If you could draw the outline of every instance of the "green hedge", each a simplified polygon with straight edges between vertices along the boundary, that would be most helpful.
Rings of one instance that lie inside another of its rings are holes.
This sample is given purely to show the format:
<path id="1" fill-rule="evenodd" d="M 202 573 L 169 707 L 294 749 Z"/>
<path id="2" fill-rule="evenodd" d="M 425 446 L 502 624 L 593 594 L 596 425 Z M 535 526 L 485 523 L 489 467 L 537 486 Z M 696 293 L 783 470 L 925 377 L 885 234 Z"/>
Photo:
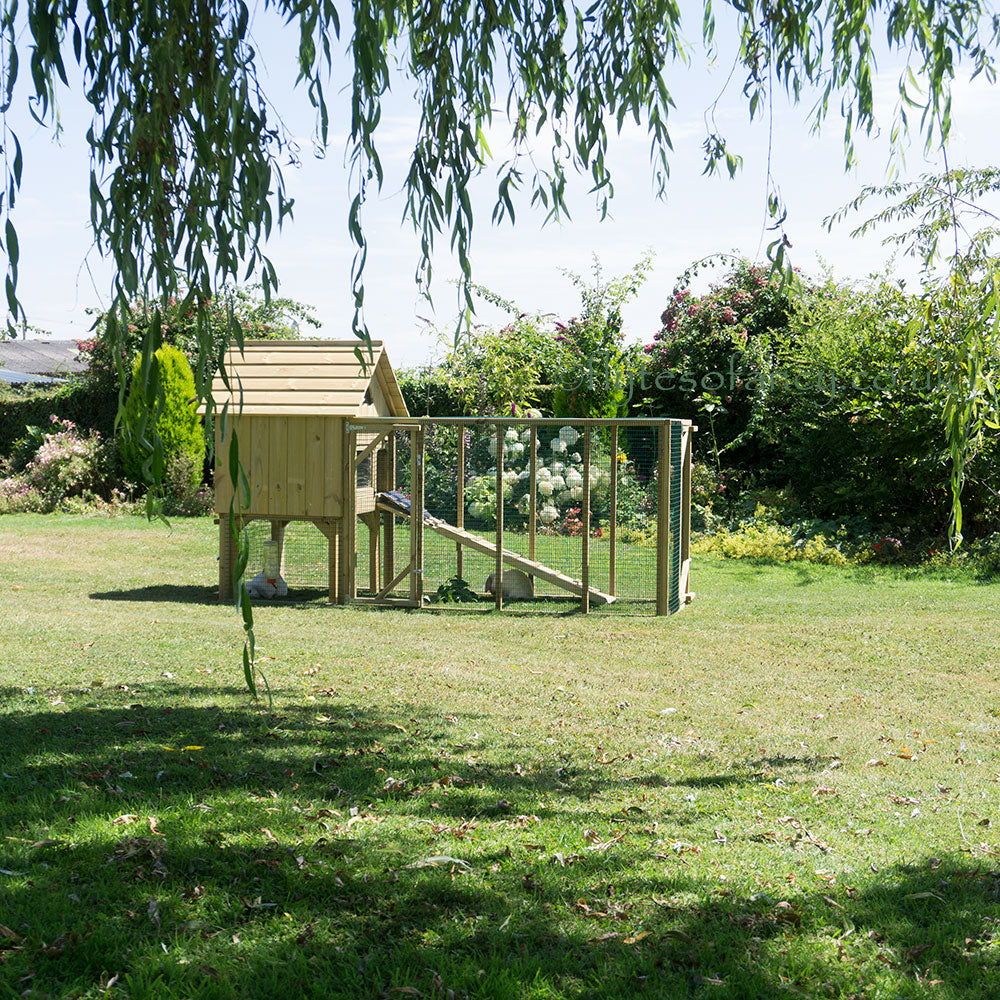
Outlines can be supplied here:
<path id="1" fill-rule="evenodd" d="M 468 412 L 462 396 L 462 392 L 453 378 L 439 367 L 403 369 L 396 373 L 402 395 L 411 416 L 495 416 L 495 413 Z M 534 406 L 548 414 L 552 412 L 554 393 L 558 387 L 547 385 L 534 386 L 532 393 Z"/>
<path id="2" fill-rule="evenodd" d="M 81 428 L 95 430 L 108 440 L 112 437 L 118 405 L 118 388 L 113 379 L 78 376 L 58 387 L 18 388 L 0 388 L 0 458 L 9 456 L 14 443 L 24 436 L 28 426 L 40 426 L 48 423 L 52 414 L 75 423 Z"/>

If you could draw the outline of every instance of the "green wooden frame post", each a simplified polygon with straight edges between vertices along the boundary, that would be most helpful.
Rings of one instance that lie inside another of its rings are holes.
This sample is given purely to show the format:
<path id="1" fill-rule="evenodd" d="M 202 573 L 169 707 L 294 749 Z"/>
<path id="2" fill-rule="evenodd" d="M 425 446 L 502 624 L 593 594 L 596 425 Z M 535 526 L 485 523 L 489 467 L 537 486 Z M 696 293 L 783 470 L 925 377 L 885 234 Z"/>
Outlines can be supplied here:
<path id="1" fill-rule="evenodd" d="M 346 586 L 342 592 L 342 599 L 347 603 L 353 602 L 357 596 L 357 475 L 358 464 L 356 454 L 357 448 L 357 431 L 352 428 L 347 435 L 348 481 L 344 499 L 345 532 L 347 544 L 340 557 L 346 564 L 345 570 Z"/>
<path id="2" fill-rule="evenodd" d="M 536 426 L 532 425 L 529 432 L 529 498 L 528 521 L 529 526 L 528 549 L 528 559 L 535 562 L 536 546 L 537 500 L 537 430 Z"/>
<path id="3" fill-rule="evenodd" d="M 609 586 L 608 593 L 612 596 L 616 596 L 616 561 L 617 527 L 618 459 L 618 428 L 615 424 L 610 431 L 611 472 L 610 487 L 609 542 Z"/>
<path id="4" fill-rule="evenodd" d="M 460 529 L 464 529 L 464 516 L 465 508 L 464 499 L 465 477 L 465 434 L 463 424 L 459 423 L 457 427 L 458 441 L 457 447 L 458 451 L 457 464 L 457 497 L 456 526 Z M 464 558 L 463 547 L 456 542 L 456 573 L 458 578 L 464 579 Z"/>
<path id="5" fill-rule="evenodd" d="M 410 431 L 411 450 L 411 487 L 410 548 L 411 564 L 409 593 L 411 601 L 418 607 L 423 604 L 423 548 L 424 526 L 424 429 L 422 425 L 414 428 Z"/>
<path id="6" fill-rule="evenodd" d="M 590 534 L 591 512 L 591 482 L 590 478 L 591 464 L 592 433 L 589 423 L 584 429 L 583 462 L 583 491 L 581 515 L 582 528 L 581 573 L 582 590 L 581 599 L 581 610 L 583 614 L 589 614 L 590 606 Z"/>
<path id="7" fill-rule="evenodd" d="M 657 561 L 656 584 L 656 614 L 660 616 L 669 615 L 670 548 L 671 544 L 670 491 L 671 477 L 670 450 L 670 421 L 666 421 L 659 427 L 657 473 Z"/>
<path id="8" fill-rule="evenodd" d="M 498 611 L 503 609 L 503 548 L 504 516 L 503 501 L 504 497 L 503 482 L 503 448 L 505 429 L 503 423 L 498 423 L 496 427 L 496 551 L 494 575 L 494 591 L 495 607 Z"/>

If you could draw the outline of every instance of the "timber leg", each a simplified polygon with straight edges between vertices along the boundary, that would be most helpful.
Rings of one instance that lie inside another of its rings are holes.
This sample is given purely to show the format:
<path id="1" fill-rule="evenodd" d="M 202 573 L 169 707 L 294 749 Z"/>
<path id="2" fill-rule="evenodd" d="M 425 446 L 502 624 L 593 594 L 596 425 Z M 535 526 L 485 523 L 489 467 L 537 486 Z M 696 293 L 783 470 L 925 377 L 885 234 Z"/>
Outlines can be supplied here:
<path id="1" fill-rule="evenodd" d="M 219 520 L 219 597 L 220 603 L 230 603 L 234 600 L 233 579 L 233 573 L 236 555 L 236 544 L 230 531 L 229 518 L 227 514 L 221 514 Z"/>
<path id="2" fill-rule="evenodd" d="M 287 522 L 276 520 L 270 520 L 270 536 L 271 540 L 277 543 L 278 551 L 278 557 L 279 575 L 284 576 L 285 565 L 284 564 L 284 539 Z"/>
<path id="3" fill-rule="evenodd" d="M 324 534 L 328 541 L 328 599 L 330 604 L 340 603 L 341 564 L 340 553 L 340 538 L 341 532 L 339 520 L 316 521 L 316 527 Z"/>

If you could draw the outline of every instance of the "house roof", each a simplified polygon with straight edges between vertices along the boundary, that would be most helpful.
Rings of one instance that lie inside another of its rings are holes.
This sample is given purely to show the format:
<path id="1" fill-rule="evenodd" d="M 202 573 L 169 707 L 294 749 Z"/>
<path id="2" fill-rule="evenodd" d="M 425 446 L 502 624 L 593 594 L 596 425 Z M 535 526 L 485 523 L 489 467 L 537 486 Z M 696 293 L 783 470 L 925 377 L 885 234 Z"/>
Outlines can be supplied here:
<path id="1" fill-rule="evenodd" d="M 306 340 L 290 341 L 263 340 L 245 342 L 243 354 L 234 346 L 226 354 L 224 363 L 232 388 L 232 397 L 219 373 L 213 381 L 213 396 L 220 404 L 231 397 L 231 410 L 239 404 L 242 391 L 242 413 L 246 415 L 306 415 L 335 416 L 374 415 L 373 399 L 376 392 L 383 398 L 388 416 L 407 416 L 408 412 L 382 342 L 372 341 L 371 361 L 361 341 Z M 355 352 L 361 353 L 367 363 L 363 365 Z"/>
<path id="2" fill-rule="evenodd" d="M 75 340 L 34 340 L 0 340 L 0 371 L 7 370 L 13 372 L 38 375 L 59 376 L 82 372 L 86 369 L 86 363 L 79 359 L 79 350 Z"/>
<path id="3" fill-rule="evenodd" d="M 58 384 L 59 380 L 46 376 L 9 370 L 5 367 L 0 367 L 0 382 L 8 384 L 23 385 L 28 384 L 37 385 Z"/>

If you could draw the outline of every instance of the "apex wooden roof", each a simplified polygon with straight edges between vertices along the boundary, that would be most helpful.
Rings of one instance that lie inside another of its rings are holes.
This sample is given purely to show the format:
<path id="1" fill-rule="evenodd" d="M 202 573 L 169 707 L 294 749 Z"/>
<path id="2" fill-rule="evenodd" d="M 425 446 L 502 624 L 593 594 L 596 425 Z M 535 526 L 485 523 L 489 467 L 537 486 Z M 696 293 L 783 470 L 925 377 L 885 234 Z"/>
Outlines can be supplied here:
<path id="1" fill-rule="evenodd" d="M 366 415 L 407 416 L 408 412 L 382 342 L 373 340 L 371 356 L 361 341 L 305 340 L 245 341 L 243 355 L 235 345 L 227 352 L 224 362 L 232 390 L 228 390 L 220 373 L 213 379 L 213 395 L 220 406 L 229 398 L 231 412 L 239 406 L 242 393 L 242 413 L 248 415 L 287 415 L 355 416 Z M 355 351 L 360 352 L 366 364 L 359 361 Z"/>

